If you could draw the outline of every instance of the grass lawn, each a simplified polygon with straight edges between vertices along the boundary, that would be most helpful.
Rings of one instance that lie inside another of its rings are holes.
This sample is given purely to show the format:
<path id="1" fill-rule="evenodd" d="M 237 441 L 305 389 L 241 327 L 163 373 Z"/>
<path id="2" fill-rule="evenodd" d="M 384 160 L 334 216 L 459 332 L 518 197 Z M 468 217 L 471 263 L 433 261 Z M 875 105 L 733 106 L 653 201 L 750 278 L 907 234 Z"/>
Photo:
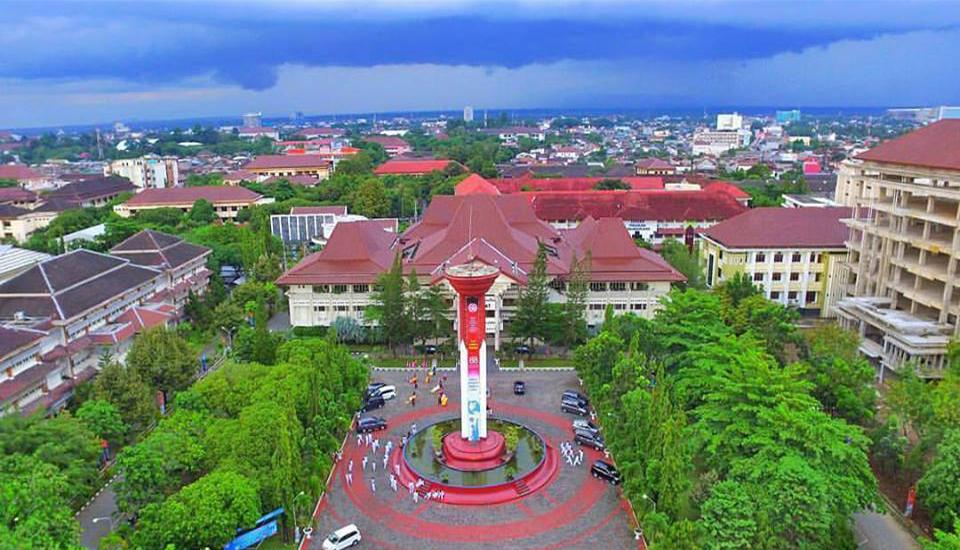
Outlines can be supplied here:
<path id="1" fill-rule="evenodd" d="M 569 367 L 573 367 L 574 363 L 573 358 L 551 357 L 534 357 L 524 361 L 524 368 L 546 368 Z M 501 359 L 501 367 L 506 368 L 518 368 L 519 362 L 517 358 L 512 357 Z"/>

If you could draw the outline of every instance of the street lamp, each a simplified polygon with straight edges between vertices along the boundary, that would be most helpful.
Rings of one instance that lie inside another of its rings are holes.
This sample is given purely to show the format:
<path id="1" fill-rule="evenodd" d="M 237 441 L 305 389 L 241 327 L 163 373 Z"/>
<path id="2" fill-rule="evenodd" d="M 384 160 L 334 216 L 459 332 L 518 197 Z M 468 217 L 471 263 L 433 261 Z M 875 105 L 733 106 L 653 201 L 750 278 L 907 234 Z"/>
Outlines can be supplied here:
<path id="1" fill-rule="evenodd" d="M 652 503 L 653 505 L 653 512 L 656 513 L 656 508 L 657 504 L 655 500 L 654 500 L 645 493 L 643 494 L 642 495 L 642 499 L 646 500 Z"/>
<path id="2" fill-rule="evenodd" d="M 102 517 L 97 517 L 92 519 L 92 524 L 96 524 L 102 521 L 108 521 L 110 530 L 112 531 L 114 524 L 114 520 L 112 516 L 106 516 Z"/>
<path id="3" fill-rule="evenodd" d="M 295 529 L 295 540 L 296 544 L 299 544 L 301 539 L 300 534 L 300 529 L 298 523 L 298 519 L 296 514 L 297 510 L 297 500 L 300 496 L 305 495 L 305 491 L 300 491 L 293 499 L 293 518 Z"/>
<path id="4" fill-rule="evenodd" d="M 228 337 L 228 349 L 232 349 L 233 341 L 233 334 L 237 329 L 236 327 L 229 329 L 223 326 L 220 326 L 220 329 L 226 333 Z"/>

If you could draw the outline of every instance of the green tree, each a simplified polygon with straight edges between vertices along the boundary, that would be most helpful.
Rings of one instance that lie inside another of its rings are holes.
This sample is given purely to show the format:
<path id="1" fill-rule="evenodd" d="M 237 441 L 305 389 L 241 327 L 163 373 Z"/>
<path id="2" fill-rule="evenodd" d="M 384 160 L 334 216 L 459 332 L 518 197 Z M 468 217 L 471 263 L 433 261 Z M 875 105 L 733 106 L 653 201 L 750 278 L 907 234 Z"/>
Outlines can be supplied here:
<path id="1" fill-rule="evenodd" d="M 390 206 L 386 190 L 382 181 L 376 178 L 366 178 L 358 186 L 352 202 L 352 211 L 358 214 L 372 218 L 386 217 L 390 212 Z"/>
<path id="2" fill-rule="evenodd" d="M 960 516 L 960 492 L 956 491 L 960 484 L 960 430 L 949 430 L 944 436 L 937 448 L 936 455 L 929 467 L 917 485 L 917 498 L 930 510 L 934 525 L 941 529 L 950 529 Z"/>
<path id="3" fill-rule="evenodd" d="M 875 376 L 874 368 L 858 353 L 859 337 L 855 332 L 844 330 L 834 324 L 828 324 L 805 331 L 805 340 L 807 352 L 808 376 L 814 384 L 813 394 L 828 412 L 836 414 L 853 423 L 864 424 L 874 416 L 876 391 L 873 384 Z"/>
<path id="4" fill-rule="evenodd" d="M 563 308 L 563 337 L 567 349 L 573 348 L 584 340 L 587 334 L 587 326 L 584 317 L 584 313 L 589 285 L 591 256 L 588 251 L 587 256 L 582 260 L 575 257 L 571 262 L 570 275 L 566 288 L 566 298 Z"/>
<path id="5" fill-rule="evenodd" d="M 260 514 L 260 503 L 256 483 L 244 476 L 230 471 L 215 471 L 186 486 L 161 504 L 153 504 L 144 508 L 135 539 L 137 547 L 161 550 L 171 545 L 177 548 L 220 548 L 236 536 L 238 529 L 251 528 Z"/>
<path id="6" fill-rule="evenodd" d="M 93 390 L 92 394 L 95 399 L 107 401 L 116 406 L 125 424 L 129 426 L 132 432 L 139 432 L 146 428 L 156 417 L 158 412 L 153 393 L 149 386 L 145 383 L 136 369 L 126 367 L 118 363 L 112 363 L 104 367 L 93 382 Z"/>
<path id="7" fill-rule="evenodd" d="M 136 337 L 126 358 L 126 365 L 139 373 L 144 380 L 157 389 L 172 393 L 186 388 L 192 382 L 198 371 L 198 363 L 196 355 L 190 348 L 188 343 L 176 332 L 165 327 L 156 327 L 145 331 Z"/>
<path id="8" fill-rule="evenodd" d="M 766 299 L 763 295 L 756 295 L 742 299 L 730 314 L 730 324 L 737 335 L 749 334 L 763 343 L 767 351 L 782 363 L 787 363 L 787 346 L 794 346 L 799 343 L 800 337 L 795 324 L 799 318 L 799 314 L 795 309 L 786 307 Z"/>
<path id="9" fill-rule="evenodd" d="M 79 408 L 76 413 L 77 418 L 83 422 L 94 435 L 115 444 L 120 443 L 125 439 L 128 429 L 122 418 L 118 408 L 108 401 L 92 399 L 84 402 Z"/>
<path id="10" fill-rule="evenodd" d="M 742 300 L 761 294 L 761 289 L 756 285 L 753 282 L 747 274 L 743 272 L 737 272 L 733 277 L 716 286 L 716 291 L 722 296 L 731 308 L 736 308 Z"/>
<path id="11" fill-rule="evenodd" d="M 204 199 L 198 199 L 192 206 L 187 216 L 190 221 L 191 222 L 197 225 L 204 225 L 214 223 L 217 219 L 217 215 L 213 205 L 208 201 Z"/>
<path id="12" fill-rule="evenodd" d="M 40 548 L 54 550 L 72 550 L 80 547 L 79 526 L 68 503 L 68 480 L 56 467 L 37 458 L 19 454 L 0 456 L 0 524 L 0 548 L 12 549 Z"/>
<path id="13" fill-rule="evenodd" d="M 448 337 L 451 332 L 451 321 L 449 317 L 449 312 L 450 308 L 441 285 L 430 285 L 427 289 L 424 296 L 424 307 L 426 315 L 426 321 L 429 327 L 429 337 L 438 339 Z"/>
<path id="14" fill-rule="evenodd" d="M 709 499 L 702 505 L 701 518 L 698 522 L 706 548 L 713 550 L 736 550 L 755 547 L 763 528 L 762 521 L 758 516 L 756 496 L 751 487 L 732 479 L 720 482 L 713 486 Z"/>
<path id="15" fill-rule="evenodd" d="M 379 276 L 372 297 L 372 304 L 367 309 L 367 317 L 376 322 L 384 340 L 395 354 L 398 345 L 407 341 L 408 329 L 408 310 L 404 288 L 401 256 L 398 252 L 389 271 Z"/>
<path id="16" fill-rule="evenodd" d="M 531 271 L 528 275 L 526 285 L 520 288 L 517 304 L 517 309 L 510 325 L 510 332 L 514 337 L 531 344 L 538 338 L 545 341 L 548 339 L 542 321 L 547 317 L 547 304 L 549 292 L 547 273 L 547 253 L 546 248 L 542 243 L 538 249 L 537 255 Z"/>
<path id="17" fill-rule="evenodd" d="M 412 269 L 407 278 L 405 289 L 405 296 L 404 301 L 407 307 L 408 329 L 410 342 L 425 345 L 431 333 L 426 307 L 425 294 L 419 282 L 415 269 Z"/>
<path id="18" fill-rule="evenodd" d="M 670 238 L 663 241 L 661 245 L 660 252 L 661 256 L 675 269 L 686 277 L 685 287 L 700 289 L 705 287 L 703 280 L 703 270 L 696 252 L 692 252 L 681 242 L 675 239 Z"/>
<path id="19" fill-rule="evenodd" d="M 960 550 L 960 517 L 954 521 L 953 532 L 948 532 L 938 529 L 935 530 L 935 538 L 933 541 L 929 540 L 923 540 L 922 543 L 924 550 Z"/>
<path id="20" fill-rule="evenodd" d="M 611 178 L 605 178 L 596 183 L 593 188 L 596 190 L 627 190 L 632 189 L 630 185 L 619 179 Z"/>

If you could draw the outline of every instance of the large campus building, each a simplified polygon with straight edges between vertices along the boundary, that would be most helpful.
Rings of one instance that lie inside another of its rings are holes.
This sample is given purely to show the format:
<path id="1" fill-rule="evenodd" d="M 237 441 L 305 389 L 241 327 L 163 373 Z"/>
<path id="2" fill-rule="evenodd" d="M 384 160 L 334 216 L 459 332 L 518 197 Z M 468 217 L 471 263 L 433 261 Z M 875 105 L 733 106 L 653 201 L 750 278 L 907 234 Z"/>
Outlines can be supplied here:
<path id="1" fill-rule="evenodd" d="M 184 242 L 180 237 L 145 230 L 125 240 L 107 254 L 81 249 L 41 261 L 0 284 L 0 415 L 13 410 L 24 412 L 62 407 L 77 385 L 98 373 L 100 360 L 105 351 L 116 360 L 123 361 L 135 335 L 147 328 L 174 323 L 182 315 L 187 295 L 191 292 L 202 294 L 207 286 L 209 274 L 204 265 L 211 250 Z"/>
<path id="2" fill-rule="evenodd" d="M 837 270 L 846 253 L 845 244 L 848 230 L 841 220 L 849 215 L 849 208 L 756 208 L 701 231 L 701 256 L 705 259 L 706 285 L 712 287 L 731 279 L 739 273 L 744 273 L 770 300 L 821 316 L 829 316 L 838 297 L 833 281 L 837 275 Z"/>
<path id="3" fill-rule="evenodd" d="M 537 218 L 527 199 L 519 195 L 471 194 L 435 197 L 420 221 L 398 236 L 374 220 L 338 224 L 325 248 L 285 273 L 277 282 L 287 290 L 291 322 L 295 326 L 330 326 L 337 317 L 349 317 L 366 324 L 364 312 L 373 302 L 373 287 L 380 275 L 389 269 L 397 254 L 401 255 L 405 274 L 415 270 L 423 284 L 448 284 L 441 280 L 444 267 L 477 261 L 499 268 L 500 275 L 486 297 L 487 321 L 486 331 L 497 349 L 517 307 L 518 288 L 526 283 L 541 244 L 548 252 L 547 273 L 551 280 L 550 301 L 565 301 L 565 286 L 574 259 L 589 260 L 589 288 L 585 321 L 593 327 L 600 323 L 609 304 L 617 315 L 629 311 L 645 317 L 653 316 L 671 285 L 685 278 L 654 252 L 638 248 L 618 218 L 584 219 L 575 229 L 559 230 Z"/>
<path id="4" fill-rule="evenodd" d="M 943 120 L 877 146 L 843 165 L 836 192 L 836 201 L 853 206 L 853 214 L 845 221 L 849 227 L 847 274 L 842 286 L 848 298 L 838 303 L 837 312 L 842 324 L 859 332 L 863 339 L 861 349 L 884 369 L 898 370 L 908 364 L 916 365 L 919 375 L 927 377 L 941 377 L 946 361 L 947 343 L 960 333 L 960 292 L 957 288 L 960 257 L 960 120 Z"/>

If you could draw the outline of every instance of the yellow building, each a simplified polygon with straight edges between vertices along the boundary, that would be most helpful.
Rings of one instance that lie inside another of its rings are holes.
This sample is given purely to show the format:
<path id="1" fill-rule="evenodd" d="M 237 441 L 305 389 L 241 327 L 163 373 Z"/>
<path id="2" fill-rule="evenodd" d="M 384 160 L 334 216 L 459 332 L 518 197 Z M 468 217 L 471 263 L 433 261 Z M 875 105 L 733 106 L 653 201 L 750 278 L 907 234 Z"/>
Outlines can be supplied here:
<path id="1" fill-rule="evenodd" d="M 738 273 L 745 273 L 764 293 L 768 299 L 825 317 L 835 316 L 834 307 L 840 296 L 832 283 L 846 254 L 845 241 L 849 230 L 840 220 L 849 216 L 849 208 L 756 208 L 701 231 L 701 254 L 705 265 L 707 286 L 712 287 L 731 279 Z"/>

